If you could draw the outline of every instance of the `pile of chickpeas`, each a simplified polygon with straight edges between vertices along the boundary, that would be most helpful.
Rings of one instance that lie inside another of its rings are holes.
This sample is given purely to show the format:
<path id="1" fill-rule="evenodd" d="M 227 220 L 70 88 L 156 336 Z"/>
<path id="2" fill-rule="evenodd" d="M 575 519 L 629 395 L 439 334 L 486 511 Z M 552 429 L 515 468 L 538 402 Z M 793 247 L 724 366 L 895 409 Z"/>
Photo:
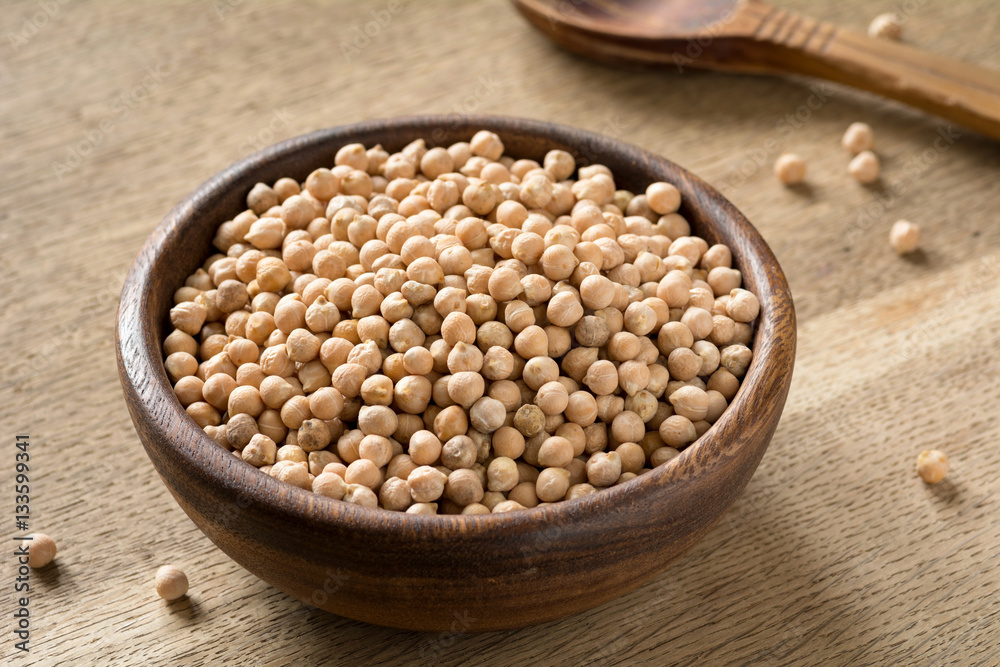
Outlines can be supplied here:
<path id="1" fill-rule="evenodd" d="M 469 141 L 432 149 L 418 139 L 392 155 L 379 146 L 346 145 L 335 154 L 334 167 L 317 169 L 302 183 L 286 178 L 252 187 L 244 211 L 217 228 L 214 253 L 177 292 L 163 351 L 175 394 L 188 413 L 220 446 L 274 478 L 349 503 L 419 514 L 480 514 L 518 510 L 583 496 L 625 482 L 670 460 L 717 421 L 735 395 L 750 364 L 753 324 L 759 313 L 759 299 L 743 288 L 729 248 L 692 236 L 676 187 L 664 182 L 651 183 L 642 195 L 619 189 L 604 165 L 581 166 L 564 150 L 550 150 L 541 162 L 507 157 L 498 135 L 481 130 Z"/>

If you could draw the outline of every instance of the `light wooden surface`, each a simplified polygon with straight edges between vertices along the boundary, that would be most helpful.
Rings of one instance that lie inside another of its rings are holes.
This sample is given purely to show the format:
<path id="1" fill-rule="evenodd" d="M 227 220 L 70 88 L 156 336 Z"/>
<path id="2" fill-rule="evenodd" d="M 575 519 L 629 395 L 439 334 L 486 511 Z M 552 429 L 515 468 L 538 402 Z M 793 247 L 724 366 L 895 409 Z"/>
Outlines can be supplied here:
<path id="1" fill-rule="evenodd" d="M 10 664 L 220 665 L 363 664 L 914 664 L 995 665 L 1000 663 L 1000 378 L 1000 177 L 1000 146 L 959 128 L 952 139 L 935 119 L 844 89 L 793 80 L 619 70 L 590 63 L 555 50 L 506 4 L 410 1 L 349 61 L 340 45 L 389 3 L 262 3 L 216 0 L 188 4 L 79 2 L 0 4 L 0 338 L 4 343 L 0 391 L 5 542 L 13 544 L 13 434 L 32 434 L 32 527 L 59 541 L 58 565 L 32 575 L 32 652 Z M 781 260 L 796 298 L 801 331 L 796 375 L 783 421 L 748 491 L 707 539 L 648 586 L 592 612 L 540 627 L 486 635 L 445 634 L 423 635 L 368 626 L 327 615 L 275 591 L 240 569 L 198 532 L 162 486 L 136 440 L 121 397 L 112 350 L 115 303 L 125 270 L 151 229 L 170 207 L 210 175 L 259 146 L 325 126 L 403 113 L 472 111 L 524 115 L 607 132 L 664 154 L 719 186 L 759 227 Z M 906 41 L 1000 70 L 1000 6 L 987 0 L 913 0 Z M 873 124 L 884 165 L 882 185 L 866 189 L 848 178 L 839 135 L 855 119 Z M 783 5 L 858 30 L 891 3 L 788 0 Z M 163 562 L 184 567 L 193 585 L 189 600 L 167 605 L 152 594 L 152 573 Z M 924 252 L 909 261 L 896 258 L 886 242 L 890 224 L 900 217 L 924 226 Z M 769 171 L 782 150 L 795 150 L 809 161 L 809 187 L 783 189 Z M 947 482 L 927 488 L 912 471 L 916 453 L 934 446 L 953 457 Z M 10 588 L 3 599 L 1 660 L 14 656 Z M 11 586 L 16 570 L 11 555 L 3 559 L 4 587 Z"/>

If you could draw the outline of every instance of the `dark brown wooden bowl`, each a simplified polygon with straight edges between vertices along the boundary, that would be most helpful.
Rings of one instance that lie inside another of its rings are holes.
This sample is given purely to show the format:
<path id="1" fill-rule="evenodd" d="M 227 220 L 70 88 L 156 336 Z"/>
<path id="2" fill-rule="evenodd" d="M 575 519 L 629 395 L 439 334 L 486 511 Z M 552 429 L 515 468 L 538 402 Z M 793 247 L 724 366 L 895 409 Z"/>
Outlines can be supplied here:
<path id="1" fill-rule="evenodd" d="M 478 631 L 515 628 L 570 615 L 609 601 L 645 583 L 706 535 L 745 488 L 776 429 L 792 376 L 796 331 L 792 299 L 784 275 L 762 237 L 730 202 L 701 180 L 667 160 L 612 138 L 543 122 L 501 117 L 456 115 L 397 118 L 322 130 L 278 144 L 231 166 L 198 188 L 166 216 L 143 247 L 125 282 L 117 317 L 117 362 L 126 401 L 141 442 L 165 484 L 188 515 L 213 542 L 249 571 L 297 599 L 338 614 L 375 624 L 429 631 Z M 381 144 L 393 152 L 419 136 L 437 145 L 468 139 L 482 127 L 500 134 L 509 155 L 539 160 L 554 147 L 576 154 L 579 164 L 599 162 L 609 166 L 621 187 L 642 191 L 650 181 L 674 182 L 684 196 L 682 211 L 699 236 L 729 245 L 746 286 L 760 297 L 762 306 L 753 347 L 754 360 L 732 405 L 711 429 L 673 461 L 622 485 L 575 500 L 520 512 L 479 516 L 420 516 L 363 508 L 307 492 L 269 477 L 220 448 L 188 417 L 174 395 L 162 362 L 161 343 L 174 291 L 208 256 L 215 227 L 245 208 L 245 197 L 254 184 L 289 176 L 302 180 L 316 167 L 333 165 L 336 150 L 346 143 Z"/>

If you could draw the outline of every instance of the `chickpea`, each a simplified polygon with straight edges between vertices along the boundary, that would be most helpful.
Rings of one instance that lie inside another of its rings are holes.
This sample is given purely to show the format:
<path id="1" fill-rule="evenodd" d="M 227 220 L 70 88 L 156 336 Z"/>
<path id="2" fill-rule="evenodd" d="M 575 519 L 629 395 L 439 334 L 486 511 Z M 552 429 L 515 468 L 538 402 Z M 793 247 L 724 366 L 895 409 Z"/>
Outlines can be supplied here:
<path id="1" fill-rule="evenodd" d="M 346 489 L 347 484 L 343 476 L 335 473 L 325 470 L 313 479 L 311 487 L 314 492 L 337 500 L 343 499 Z"/>
<path id="2" fill-rule="evenodd" d="M 500 502 L 492 508 L 492 513 L 502 513 L 522 510 L 527 509 L 524 505 L 512 500 Z"/>
<path id="3" fill-rule="evenodd" d="M 506 416 L 506 410 L 503 404 L 499 400 L 485 396 L 478 399 L 472 406 L 469 412 L 469 417 L 471 425 L 478 431 L 482 433 L 493 433 L 503 426 Z"/>
<path id="4" fill-rule="evenodd" d="M 406 480 L 409 486 L 413 503 L 428 503 L 439 499 L 443 495 L 448 477 L 435 468 L 426 465 L 415 468 L 409 475 Z"/>
<path id="5" fill-rule="evenodd" d="M 483 484 L 476 472 L 469 468 L 455 470 L 448 475 L 444 493 L 448 499 L 463 507 L 482 501 L 484 494 Z"/>
<path id="6" fill-rule="evenodd" d="M 271 465 L 275 462 L 275 458 L 277 451 L 277 447 L 275 443 L 272 439 L 265 435 L 258 433 L 252 437 L 250 441 L 242 450 L 242 459 L 258 468 L 265 465 Z"/>
<path id="7" fill-rule="evenodd" d="M 500 138 L 497 134 L 485 130 L 481 130 L 474 135 L 469 143 L 469 147 L 473 155 L 485 157 L 490 160 L 498 160 L 502 155 L 504 150 L 504 146 Z"/>
<path id="8" fill-rule="evenodd" d="M 579 262 L 571 247 L 557 243 L 547 247 L 543 253 L 538 263 L 546 277 L 554 281 L 565 280 L 571 277 Z"/>
<path id="9" fill-rule="evenodd" d="M 685 386 L 676 390 L 669 396 L 669 400 L 676 414 L 695 422 L 705 419 L 709 408 L 709 398 L 707 393 L 703 390 L 693 386 Z"/>
<path id="10" fill-rule="evenodd" d="M 366 435 L 377 435 L 388 437 L 394 433 L 398 425 L 398 419 L 396 414 L 391 408 L 381 405 L 366 405 L 361 407 L 358 419 L 358 428 Z"/>
<path id="11" fill-rule="evenodd" d="M 848 173 L 862 184 L 871 184 L 879 180 L 881 167 L 878 157 L 870 150 L 864 150 L 854 157 L 850 162 L 848 168 Z"/>
<path id="12" fill-rule="evenodd" d="M 346 502 L 364 507 L 374 508 L 378 506 L 378 498 L 372 489 L 365 485 L 348 483 L 345 488 L 343 500 Z"/>
<path id="13" fill-rule="evenodd" d="M 345 480 L 350 488 L 351 485 L 359 485 L 373 490 L 378 488 L 384 480 L 382 472 L 374 462 L 365 458 L 358 458 L 349 464 L 345 473 Z M 347 494 L 345 488 L 345 500 Z"/>
<path id="14" fill-rule="evenodd" d="M 757 297 L 747 290 L 737 288 L 732 290 L 726 309 L 728 315 L 733 321 L 747 323 L 753 321 L 758 316 L 760 309 L 760 305 Z"/>
<path id="15" fill-rule="evenodd" d="M 654 468 L 664 464 L 680 455 L 680 452 L 675 448 L 668 446 L 664 446 L 654 450 L 650 456 L 650 463 Z"/>
<path id="16" fill-rule="evenodd" d="M 546 467 L 555 467 L 560 468 L 568 465 L 573 458 L 574 452 L 572 445 L 567 439 L 559 436 L 553 436 L 548 438 L 542 443 L 537 456 L 539 465 Z"/>
<path id="17" fill-rule="evenodd" d="M 742 378 L 745 374 L 752 359 L 752 352 L 745 345 L 739 344 L 733 344 L 725 348 L 720 351 L 720 364 L 733 375 L 737 378 Z"/>
<path id="18" fill-rule="evenodd" d="M 584 310 L 583 306 L 575 295 L 571 292 L 566 291 L 554 295 L 550 300 L 546 310 L 546 315 L 549 321 L 554 325 L 560 327 L 569 327 L 574 325 L 584 316 Z"/>
<path id="19" fill-rule="evenodd" d="M 173 566 L 166 565 L 159 568 L 156 573 L 154 584 L 157 595 L 162 598 L 169 601 L 180 599 L 186 595 L 189 587 L 188 579 L 183 571 Z M 39 534 L 34 537 L 47 537 Z"/>
<path id="20" fill-rule="evenodd" d="M 643 336 L 653 331 L 656 326 L 658 318 L 656 312 L 648 305 L 642 302 L 636 302 L 628 305 L 624 315 L 624 326 L 630 332 L 638 336 Z"/>
<path id="21" fill-rule="evenodd" d="M 917 459 L 916 468 L 918 474 L 924 482 L 931 484 L 935 484 L 943 480 L 949 468 L 949 460 L 947 456 L 944 452 L 937 450 L 927 450 L 920 453 Z"/>
<path id="22" fill-rule="evenodd" d="M 519 475 L 516 463 L 513 459 L 505 456 L 500 456 L 491 461 L 487 469 L 488 490 L 492 491 L 507 492 L 513 489 L 519 482 Z"/>
<path id="23" fill-rule="evenodd" d="M 900 40 L 903 31 L 902 22 L 896 13 L 892 12 L 877 15 L 870 24 L 867 32 L 870 37 L 896 41 Z"/>
<path id="24" fill-rule="evenodd" d="M 444 318 L 441 327 L 441 336 L 448 345 L 454 346 L 461 341 L 470 345 L 475 343 L 477 330 L 475 324 L 467 314 L 462 312 L 452 312 Z"/>
<path id="25" fill-rule="evenodd" d="M 842 146 L 852 155 L 856 155 L 866 150 L 871 151 L 874 147 L 874 135 L 871 127 L 865 123 L 857 122 L 851 124 L 844 133 L 842 140 Z"/>
<path id="26" fill-rule="evenodd" d="M 659 427 L 659 435 L 663 442 L 672 447 L 679 448 L 693 441 L 697 438 L 697 434 L 694 425 L 688 418 L 678 415 L 672 415 L 665 420 Z"/>
<path id="27" fill-rule="evenodd" d="M 468 429 L 468 418 L 465 411 L 460 406 L 454 405 L 442 409 L 436 416 L 433 421 L 434 433 L 440 440 L 447 441 L 456 436 L 461 435 L 466 433 Z"/>
<path id="28" fill-rule="evenodd" d="M 890 233 L 890 243 L 897 254 L 904 255 L 916 251 L 919 245 L 920 237 L 920 227 L 914 223 L 904 220 L 898 220 L 892 227 Z"/>
<path id="29" fill-rule="evenodd" d="M 536 481 L 523 481 L 516 485 L 508 494 L 509 500 L 522 508 L 529 508 L 537 506 L 539 502 L 535 488 L 536 486 Z M 505 503 L 502 503 L 493 509 L 495 513 Z"/>
<path id="30" fill-rule="evenodd" d="M 676 187 L 671 184 L 663 182 L 656 182 L 647 187 L 645 195 L 646 201 L 651 209 L 656 213 L 660 215 L 664 215 L 676 212 L 680 206 L 681 200 L 681 196 Z"/>
<path id="31" fill-rule="evenodd" d="M 598 488 L 611 486 L 615 484 L 621 475 L 622 469 L 621 459 L 617 452 L 597 452 L 589 458 L 586 464 L 587 481 L 593 486 Z"/>
<path id="32" fill-rule="evenodd" d="M 618 372 L 614 365 L 611 361 L 604 360 L 600 360 L 593 363 L 588 369 L 582 381 L 593 393 L 600 396 L 612 394 L 619 387 L 619 379 Z"/>
<path id="33" fill-rule="evenodd" d="M 783 185 L 796 185 L 802 183 L 805 179 L 807 168 L 805 161 L 797 154 L 793 153 L 785 153 L 778 158 L 774 165 L 774 174 Z"/>
<path id="34" fill-rule="evenodd" d="M 570 487 L 570 471 L 560 467 L 549 467 L 541 472 L 535 484 L 535 492 L 538 499 L 544 502 L 553 502 L 564 499 Z"/>

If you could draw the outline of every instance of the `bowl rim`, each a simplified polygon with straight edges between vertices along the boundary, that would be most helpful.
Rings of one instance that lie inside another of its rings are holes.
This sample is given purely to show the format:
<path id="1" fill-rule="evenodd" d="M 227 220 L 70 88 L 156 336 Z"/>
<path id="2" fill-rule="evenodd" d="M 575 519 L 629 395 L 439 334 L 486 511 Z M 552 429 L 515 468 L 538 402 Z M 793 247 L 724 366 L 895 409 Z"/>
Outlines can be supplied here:
<path id="1" fill-rule="evenodd" d="M 383 535 L 406 529 L 429 539 L 444 539 L 450 534 L 504 536 L 582 520 L 596 512 L 606 513 L 654 496 L 663 487 L 692 482 L 694 476 L 677 474 L 683 463 L 697 457 L 699 470 L 708 470 L 736 453 L 720 445 L 718 433 L 738 431 L 740 420 L 753 418 L 750 397 L 771 370 L 787 368 L 778 381 L 787 393 L 794 365 L 796 331 L 793 303 L 787 281 L 771 249 L 750 222 L 722 194 L 696 176 L 667 159 L 616 138 L 550 122 L 507 116 L 467 114 L 395 116 L 323 129 L 288 139 L 245 157 L 203 182 L 163 218 L 143 245 L 124 281 L 116 322 L 116 351 L 120 378 L 126 393 L 138 397 L 140 414 L 159 431 L 169 433 L 172 446 L 194 471 L 233 495 L 254 500 L 284 517 L 316 526 L 335 525 Z M 734 233 L 757 251 L 740 257 L 745 282 L 748 274 L 767 291 L 759 294 L 761 306 L 752 346 L 754 356 L 737 394 L 717 422 L 673 460 L 624 483 L 579 498 L 515 512 L 477 515 L 419 515 L 357 506 L 284 483 L 248 465 L 214 442 L 188 415 L 175 396 L 163 365 L 162 342 L 154 334 L 158 319 L 165 319 L 166 313 L 152 313 L 142 307 L 154 290 L 154 275 L 161 260 L 158 250 L 182 233 L 185 227 L 200 224 L 193 218 L 201 201 L 275 161 L 290 160 L 305 146 L 321 144 L 346 145 L 355 136 L 401 127 L 436 145 L 434 130 L 449 124 L 478 127 L 492 131 L 557 139 L 567 145 L 590 147 L 592 151 L 621 153 L 647 171 L 653 164 L 673 177 L 667 179 L 681 190 L 685 203 L 691 195 L 721 211 Z M 141 355 L 123 354 L 123 342 L 139 336 Z M 150 403 L 160 403 L 161 409 L 150 411 Z M 766 338 L 777 344 L 758 345 Z"/>

